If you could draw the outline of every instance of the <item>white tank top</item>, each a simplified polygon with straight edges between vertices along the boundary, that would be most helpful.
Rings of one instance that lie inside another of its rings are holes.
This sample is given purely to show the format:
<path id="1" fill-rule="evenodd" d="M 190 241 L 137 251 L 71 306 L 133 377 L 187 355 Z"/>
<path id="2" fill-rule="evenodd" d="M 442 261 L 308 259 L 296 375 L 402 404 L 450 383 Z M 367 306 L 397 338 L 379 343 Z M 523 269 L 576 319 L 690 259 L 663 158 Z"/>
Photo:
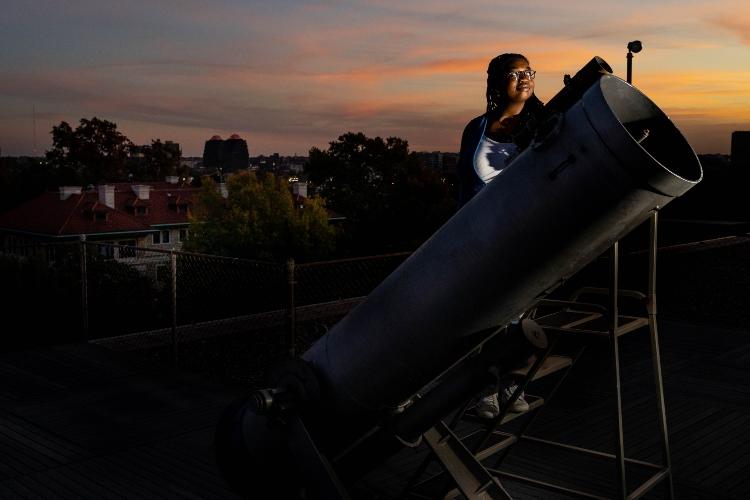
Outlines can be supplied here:
<path id="1" fill-rule="evenodd" d="M 509 159 L 514 156 L 517 151 L 517 146 L 513 143 L 500 143 L 484 135 L 478 146 L 474 158 L 474 166 L 475 172 L 486 185 L 506 167 Z"/>

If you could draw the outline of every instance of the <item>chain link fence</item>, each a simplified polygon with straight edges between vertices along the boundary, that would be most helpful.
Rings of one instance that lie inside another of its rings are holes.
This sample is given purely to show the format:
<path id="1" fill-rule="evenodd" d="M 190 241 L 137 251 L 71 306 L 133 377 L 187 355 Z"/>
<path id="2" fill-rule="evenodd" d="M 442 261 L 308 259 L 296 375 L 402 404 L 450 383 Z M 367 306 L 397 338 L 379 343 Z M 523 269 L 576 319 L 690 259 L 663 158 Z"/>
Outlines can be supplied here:
<path id="1" fill-rule="evenodd" d="M 299 264 L 293 262 L 263 262 L 164 250 L 82 241 L 76 242 L 18 245 L 0 252 L 0 278 L 6 291 L 1 305 L 6 317 L 16 320 L 0 334 L 0 350 L 84 341 L 90 341 L 112 349 L 133 352 L 143 360 L 207 372 L 214 378 L 255 385 L 261 383 L 264 372 L 285 356 L 300 354 L 358 304 L 411 254 L 404 253 Z M 693 243 L 688 249 L 665 247 L 659 264 L 662 311 L 693 315 L 713 304 L 705 314 L 713 318 L 720 307 L 706 298 L 724 295 L 707 292 L 691 299 L 677 285 L 686 281 L 685 276 L 698 276 L 693 280 L 712 284 L 711 276 L 725 273 L 729 277 L 737 265 L 745 266 L 747 244 L 728 247 L 732 253 L 724 269 L 716 269 L 707 263 L 718 250 L 699 259 L 676 252 L 702 247 Z M 608 286 L 608 259 L 597 259 L 556 291 L 560 299 L 579 286 Z M 639 252 L 624 252 L 621 285 L 626 288 L 643 289 L 647 256 Z M 725 323 L 745 322 L 742 307 L 729 300 Z M 700 270 L 711 269 L 710 276 Z"/>
<path id="2" fill-rule="evenodd" d="M 411 254 L 408 252 L 383 255 L 301 264 L 294 268 L 293 293 L 294 313 L 293 320 L 290 325 L 290 334 L 295 340 L 292 345 L 296 353 L 304 352 L 312 343 L 338 321 L 351 309 L 357 305 Z"/>
<path id="3" fill-rule="evenodd" d="M 20 312 L 31 321 L 24 330 L 37 333 L 32 335 L 7 332 L 5 346 L 53 344 L 85 340 L 116 350 L 135 352 L 138 356 L 160 363 L 209 372 L 216 377 L 254 384 L 259 382 L 267 368 L 285 356 L 301 353 L 360 302 L 410 254 L 404 253 L 303 264 L 266 262 L 87 241 L 34 245 L 0 256 L 0 272 L 15 292 L 9 311 Z M 20 337 L 25 341 L 9 342 Z"/>

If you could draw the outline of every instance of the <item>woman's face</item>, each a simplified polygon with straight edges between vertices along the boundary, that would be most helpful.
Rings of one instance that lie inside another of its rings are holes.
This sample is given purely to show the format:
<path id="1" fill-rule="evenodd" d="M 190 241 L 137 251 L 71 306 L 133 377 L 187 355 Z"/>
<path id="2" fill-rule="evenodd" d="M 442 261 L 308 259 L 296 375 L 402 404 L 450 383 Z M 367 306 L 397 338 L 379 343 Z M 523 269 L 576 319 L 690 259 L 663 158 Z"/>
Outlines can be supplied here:
<path id="1" fill-rule="evenodd" d="M 534 80 L 524 73 L 531 69 L 528 62 L 523 59 L 517 59 L 511 63 L 508 72 L 508 76 L 506 76 L 506 89 L 510 102 L 515 103 L 523 103 L 534 93 Z"/>

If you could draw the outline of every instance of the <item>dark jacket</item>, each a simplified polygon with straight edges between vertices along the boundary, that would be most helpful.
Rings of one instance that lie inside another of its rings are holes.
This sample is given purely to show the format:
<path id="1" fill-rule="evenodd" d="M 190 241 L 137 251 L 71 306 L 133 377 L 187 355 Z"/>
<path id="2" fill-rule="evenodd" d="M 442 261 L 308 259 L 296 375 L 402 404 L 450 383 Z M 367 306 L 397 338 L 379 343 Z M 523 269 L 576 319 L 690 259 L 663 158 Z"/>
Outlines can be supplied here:
<path id="1" fill-rule="evenodd" d="M 474 162 L 478 147 L 485 132 L 488 120 L 486 113 L 471 120 L 464 129 L 461 142 L 461 146 L 457 168 L 457 173 L 459 184 L 458 209 L 466 203 L 484 187 L 484 183 L 476 173 L 474 166 Z M 521 115 L 521 120 L 515 134 L 510 138 L 522 150 L 527 146 L 531 139 L 535 124 L 544 117 L 544 104 L 534 95 L 525 105 Z"/>
<path id="2" fill-rule="evenodd" d="M 481 140 L 484 134 L 487 122 L 486 113 L 471 120 L 466 126 L 463 132 L 459 157 L 457 165 L 457 174 L 459 183 L 458 204 L 459 209 L 484 187 L 484 183 L 477 174 L 474 167 L 474 159 Z"/>

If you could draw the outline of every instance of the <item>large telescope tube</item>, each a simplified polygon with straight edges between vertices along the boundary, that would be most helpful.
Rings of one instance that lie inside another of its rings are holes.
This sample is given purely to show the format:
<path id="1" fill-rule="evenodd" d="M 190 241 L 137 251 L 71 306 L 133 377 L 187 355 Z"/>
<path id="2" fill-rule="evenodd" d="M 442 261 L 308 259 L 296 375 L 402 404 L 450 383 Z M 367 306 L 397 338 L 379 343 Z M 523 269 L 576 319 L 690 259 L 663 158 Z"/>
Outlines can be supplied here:
<path id="1" fill-rule="evenodd" d="M 696 154 L 666 115 L 645 95 L 618 77 L 605 74 L 562 114 L 551 115 L 543 131 L 494 181 L 484 188 L 367 297 L 302 357 L 312 365 L 321 384 L 323 402 L 334 414 L 368 413 L 398 406 L 441 372 L 462 337 L 513 320 L 561 283 L 590 262 L 648 217 L 649 213 L 687 191 L 703 177 Z"/>
<path id="2" fill-rule="evenodd" d="M 252 400 L 228 409 L 217 428 L 217 460 L 229 483 L 252 498 L 288 498 L 306 484 L 308 498 L 346 498 L 336 474 L 352 478 L 391 452 L 390 444 L 378 445 L 392 436 L 400 444 L 427 430 L 458 397 L 468 397 L 491 363 L 515 357 L 511 328 L 490 338 L 483 334 L 508 324 L 660 208 L 695 185 L 703 175 L 694 151 L 665 114 L 642 93 L 621 79 L 610 75 L 607 64 L 596 57 L 556 96 L 527 148 L 491 183 L 482 190 L 313 347 L 283 371 L 276 388 L 256 393 Z M 486 341 L 481 356 L 465 359 L 446 372 L 473 346 Z M 427 385 L 434 390 L 414 398 Z"/>

